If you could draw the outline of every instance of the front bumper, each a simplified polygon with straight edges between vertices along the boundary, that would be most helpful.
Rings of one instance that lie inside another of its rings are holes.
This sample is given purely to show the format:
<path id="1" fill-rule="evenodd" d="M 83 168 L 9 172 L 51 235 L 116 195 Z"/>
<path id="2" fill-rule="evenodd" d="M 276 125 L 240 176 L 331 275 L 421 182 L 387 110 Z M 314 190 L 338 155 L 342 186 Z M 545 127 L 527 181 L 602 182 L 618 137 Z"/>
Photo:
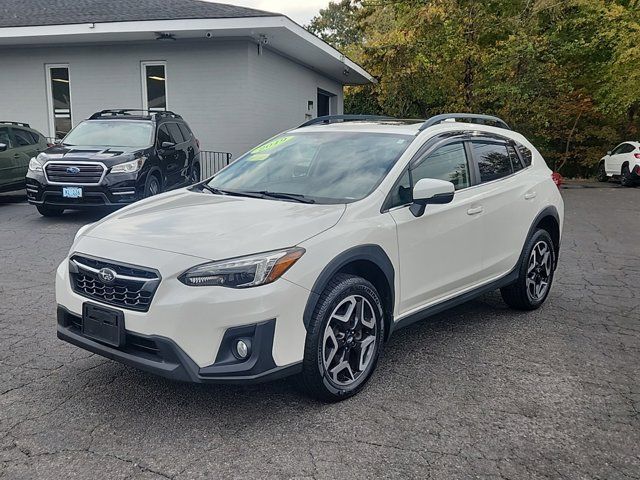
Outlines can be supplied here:
<path id="1" fill-rule="evenodd" d="M 68 260 L 63 261 L 56 273 L 56 299 L 59 306 L 58 337 L 82 348 L 166 377 L 196 382 L 250 382 L 296 372 L 303 357 L 306 332 L 302 319 L 309 291 L 282 278 L 274 283 L 249 289 L 234 289 L 219 287 L 189 287 L 178 281 L 177 277 L 187 269 L 203 261 L 194 257 L 129 245 L 125 248 L 115 242 L 82 236 L 72 248 L 83 254 L 88 251 L 103 258 L 117 256 L 117 261 L 133 265 L 150 264 L 156 268 L 162 279 L 146 312 L 116 307 L 78 294 L 72 288 Z M 115 348 L 82 336 L 79 326 L 84 304 L 88 302 L 123 311 L 127 340 L 124 348 Z M 247 361 L 239 361 L 230 355 L 232 338 L 241 334 L 251 337 L 252 353 Z M 146 344 L 150 341 L 157 356 L 149 357 L 149 349 L 131 349 L 130 339 Z"/>
<path id="2" fill-rule="evenodd" d="M 106 175 L 100 184 L 82 186 L 83 194 L 82 198 L 64 198 L 62 193 L 65 186 L 73 187 L 78 185 L 71 184 L 65 185 L 50 185 L 42 174 L 29 171 L 26 178 L 26 189 L 28 202 L 35 205 L 45 205 L 73 209 L 80 209 L 102 207 L 117 207 L 127 205 L 141 199 L 144 191 L 144 179 L 139 178 L 139 173 L 111 175 Z"/>
<path id="3" fill-rule="evenodd" d="M 226 352 L 219 352 L 217 362 L 208 367 L 201 368 L 171 339 L 158 336 L 149 336 L 127 332 L 125 346 L 118 348 L 109 346 L 84 336 L 81 330 L 81 317 L 70 312 L 66 308 L 59 306 L 57 314 L 57 338 L 94 353 L 119 362 L 172 380 L 196 383 L 256 383 L 273 380 L 301 372 L 301 363 L 280 367 L 276 366 L 271 354 L 275 329 L 275 319 L 252 326 L 242 328 L 245 332 L 238 335 L 247 336 L 247 330 L 252 330 L 252 352 L 248 360 L 239 363 L 230 359 Z M 222 345 L 230 345 L 235 335 L 231 328 Z"/>

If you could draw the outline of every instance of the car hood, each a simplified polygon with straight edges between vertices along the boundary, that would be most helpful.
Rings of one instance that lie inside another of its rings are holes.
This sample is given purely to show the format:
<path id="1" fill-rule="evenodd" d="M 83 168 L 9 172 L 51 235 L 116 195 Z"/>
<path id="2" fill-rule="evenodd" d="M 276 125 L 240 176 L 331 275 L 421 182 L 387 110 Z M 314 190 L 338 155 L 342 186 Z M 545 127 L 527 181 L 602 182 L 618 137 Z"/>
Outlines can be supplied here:
<path id="1" fill-rule="evenodd" d="M 139 202 L 123 209 L 90 226 L 83 232 L 84 236 L 194 256 L 205 259 L 218 260 L 294 246 L 334 226 L 344 213 L 346 205 L 323 205 L 303 204 L 284 201 L 215 195 L 182 189 Z"/>
<path id="2" fill-rule="evenodd" d="M 38 158 L 40 162 L 44 164 L 49 161 L 79 162 L 84 161 L 93 161 L 102 162 L 108 167 L 114 164 L 138 157 L 144 153 L 144 148 L 118 147 L 90 146 L 73 146 L 57 145 L 44 151 Z"/>

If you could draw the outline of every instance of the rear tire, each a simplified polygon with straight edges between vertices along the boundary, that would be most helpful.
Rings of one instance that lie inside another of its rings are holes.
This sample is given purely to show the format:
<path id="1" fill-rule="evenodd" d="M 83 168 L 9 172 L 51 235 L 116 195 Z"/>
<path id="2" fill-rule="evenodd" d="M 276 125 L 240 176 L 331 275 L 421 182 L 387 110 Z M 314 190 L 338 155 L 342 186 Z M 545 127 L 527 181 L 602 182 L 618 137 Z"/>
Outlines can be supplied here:
<path id="1" fill-rule="evenodd" d="M 326 402 L 337 402 L 348 398 L 358 393 L 366 384 L 375 369 L 383 347 L 384 329 L 384 321 L 382 304 L 378 293 L 371 283 L 358 276 L 346 274 L 338 274 L 329 283 L 319 299 L 309 325 L 306 338 L 301 382 L 307 393 L 319 400 Z"/>
<path id="2" fill-rule="evenodd" d="M 64 212 L 64 208 L 57 208 L 44 205 L 36 205 L 36 207 L 38 211 L 42 216 L 47 217 L 57 217 L 61 216 Z"/>
<path id="3" fill-rule="evenodd" d="M 628 166 L 626 164 L 622 169 L 620 180 L 621 186 L 626 187 L 631 187 L 635 184 L 631 176 L 631 173 Z"/>
<path id="4" fill-rule="evenodd" d="M 501 289 L 501 295 L 506 304 L 515 309 L 528 311 L 539 308 L 545 301 L 550 291 L 553 282 L 556 257 L 555 247 L 549 233 L 543 229 L 538 229 L 527 242 L 521 262 L 518 268 L 518 279 L 512 284 Z"/>
<path id="5" fill-rule="evenodd" d="M 598 169 L 596 175 L 596 180 L 599 182 L 607 182 L 610 178 L 607 176 L 605 167 L 604 162 L 601 162 L 598 167 Z"/>

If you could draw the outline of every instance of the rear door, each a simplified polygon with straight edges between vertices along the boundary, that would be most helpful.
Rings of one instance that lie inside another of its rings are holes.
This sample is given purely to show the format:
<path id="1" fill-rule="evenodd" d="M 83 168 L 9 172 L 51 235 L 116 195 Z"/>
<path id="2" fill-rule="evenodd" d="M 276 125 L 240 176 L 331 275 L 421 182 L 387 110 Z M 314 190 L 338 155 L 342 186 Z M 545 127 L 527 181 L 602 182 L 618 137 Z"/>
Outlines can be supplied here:
<path id="1" fill-rule="evenodd" d="M 472 139 L 469 143 L 480 184 L 474 187 L 479 196 L 478 202 L 483 210 L 485 229 L 484 235 L 480 240 L 483 246 L 483 283 L 496 279 L 511 271 L 517 262 L 530 226 L 538 211 L 536 180 L 524 163 L 517 150 L 523 147 L 498 137 L 485 136 Z"/>
<path id="2" fill-rule="evenodd" d="M 3 187 L 13 183 L 14 177 L 14 160 L 13 143 L 10 132 L 9 127 L 5 126 L 0 126 L 0 144 L 4 145 L 3 150 L 0 151 L 0 187 Z"/>
<path id="3" fill-rule="evenodd" d="M 14 126 L 11 128 L 15 145 L 14 152 L 19 155 L 14 154 L 15 164 L 15 175 L 18 181 L 23 180 L 26 175 L 30 159 L 38 155 L 43 150 L 40 143 L 39 135 L 29 130 Z"/>

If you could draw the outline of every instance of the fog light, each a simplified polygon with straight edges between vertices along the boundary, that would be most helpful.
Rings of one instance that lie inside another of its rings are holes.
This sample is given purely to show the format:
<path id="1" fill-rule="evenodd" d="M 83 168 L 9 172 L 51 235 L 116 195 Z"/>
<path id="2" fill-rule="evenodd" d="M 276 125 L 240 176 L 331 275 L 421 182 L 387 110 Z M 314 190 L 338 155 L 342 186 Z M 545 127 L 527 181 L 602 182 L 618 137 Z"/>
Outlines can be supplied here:
<path id="1" fill-rule="evenodd" d="M 237 356 L 241 359 L 246 359 L 249 355 L 250 351 L 249 346 L 244 340 L 238 340 L 235 345 L 235 349 Z"/>

